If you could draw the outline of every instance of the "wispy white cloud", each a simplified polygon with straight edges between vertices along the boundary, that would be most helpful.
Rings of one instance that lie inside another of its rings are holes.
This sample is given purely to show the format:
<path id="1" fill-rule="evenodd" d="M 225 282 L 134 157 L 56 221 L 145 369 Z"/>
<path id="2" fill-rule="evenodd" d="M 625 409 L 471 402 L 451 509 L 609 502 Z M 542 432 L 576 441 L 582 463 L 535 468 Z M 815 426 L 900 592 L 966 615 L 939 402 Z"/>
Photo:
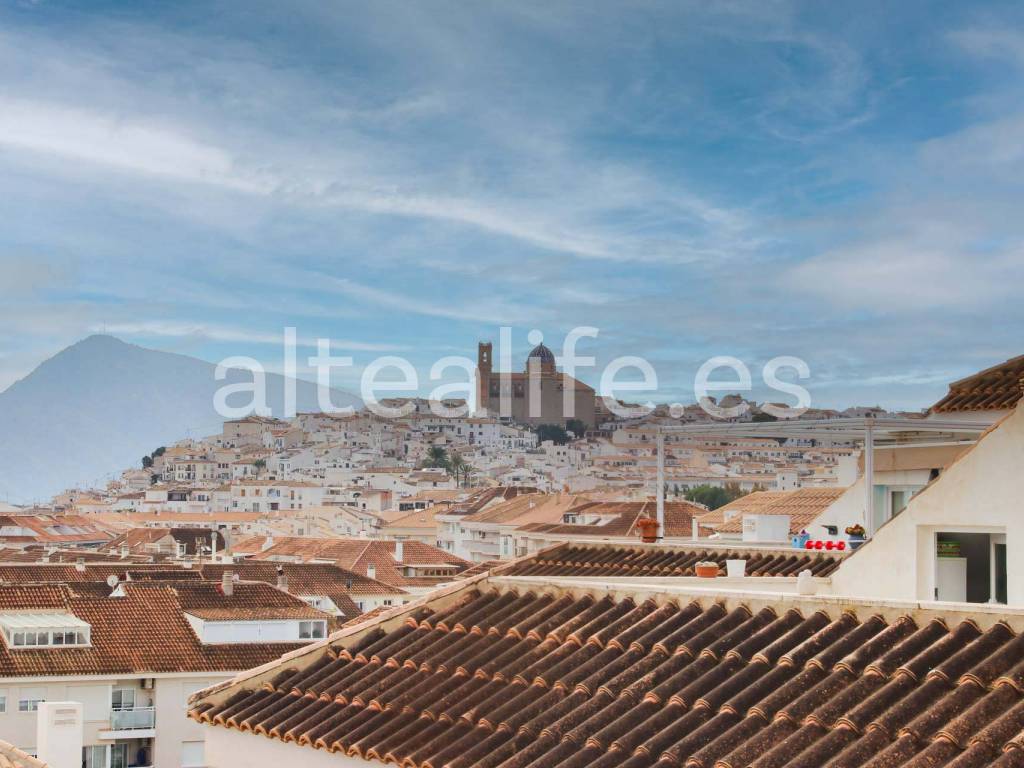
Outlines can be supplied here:
<path id="1" fill-rule="evenodd" d="M 100 324 L 94 325 L 90 330 L 94 333 L 105 333 L 135 337 L 151 337 L 190 338 L 226 342 L 262 345 L 275 345 L 280 346 L 284 344 L 284 327 L 280 332 L 262 333 L 246 329 L 221 326 L 204 323 L 193 323 L 173 321 L 143 321 L 145 322 Z M 331 349 L 357 351 L 398 351 L 408 348 L 404 345 L 400 345 L 331 338 Z M 303 347 L 316 348 L 317 338 L 298 336 L 297 343 Z"/>
<path id="2" fill-rule="evenodd" d="M 399 292 L 371 287 L 346 278 L 325 277 L 321 288 L 327 288 L 347 297 L 382 308 L 432 317 L 492 324 L 512 324 L 535 321 L 543 315 L 536 308 L 511 304 L 497 296 L 458 302 L 433 301 Z"/>

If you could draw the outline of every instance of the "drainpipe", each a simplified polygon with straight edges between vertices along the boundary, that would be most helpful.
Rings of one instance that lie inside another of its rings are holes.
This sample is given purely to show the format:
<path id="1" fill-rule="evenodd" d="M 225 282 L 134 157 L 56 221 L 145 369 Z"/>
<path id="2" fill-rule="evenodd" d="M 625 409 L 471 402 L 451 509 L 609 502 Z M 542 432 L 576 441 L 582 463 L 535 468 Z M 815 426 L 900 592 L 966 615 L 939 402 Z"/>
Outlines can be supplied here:
<path id="1" fill-rule="evenodd" d="M 665 503 L 664 492 L 665 479 L 664 464 L 664 433 L 658 428 L 656 443 L 657 445 L 657 464 L 656 517 L 658 525 L 657 537 L 659 541 L 663 539 L 665 534 L 664 521 L 664 507 Z"/>
<path id="2" fill-rule="evenodd" d="M 867 538 L 873 537 L 875 530 L 875 510 L 873 485 L 874 475 L 874 441 L 872 420 L 869 416 L 865 423 L 864 452 L 864 479 L 865 509 Z"/>

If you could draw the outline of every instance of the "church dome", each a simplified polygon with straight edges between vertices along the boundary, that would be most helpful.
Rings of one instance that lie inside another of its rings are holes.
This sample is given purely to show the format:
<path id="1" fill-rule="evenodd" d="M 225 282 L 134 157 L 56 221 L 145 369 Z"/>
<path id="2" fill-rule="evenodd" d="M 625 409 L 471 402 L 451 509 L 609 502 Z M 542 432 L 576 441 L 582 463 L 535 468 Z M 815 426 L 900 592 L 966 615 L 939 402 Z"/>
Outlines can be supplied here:
<path id="1" fill-rule="evenodd" d="M 553 352 L 541 342 L 529 354 L 527 360 L 527 367 L 529 367 L 531 359 L 539 358 L 539 364 L 543 370 L 555 367 L 555 356 Z"/>

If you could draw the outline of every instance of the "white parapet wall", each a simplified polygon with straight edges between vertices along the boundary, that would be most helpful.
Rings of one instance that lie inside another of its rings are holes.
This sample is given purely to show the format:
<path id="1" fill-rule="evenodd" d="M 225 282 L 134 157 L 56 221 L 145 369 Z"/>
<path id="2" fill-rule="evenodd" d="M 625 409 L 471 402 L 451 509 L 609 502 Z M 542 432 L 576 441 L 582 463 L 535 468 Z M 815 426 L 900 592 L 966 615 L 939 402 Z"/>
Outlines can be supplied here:
<path id="1" fill-rule="evenodd" d="M 40 702 L 38 706 L 36 748 L 38 758 L 50 768 L 78 768 L 82 765 L 83 743 L 83 705 L 78 702 Z"/>

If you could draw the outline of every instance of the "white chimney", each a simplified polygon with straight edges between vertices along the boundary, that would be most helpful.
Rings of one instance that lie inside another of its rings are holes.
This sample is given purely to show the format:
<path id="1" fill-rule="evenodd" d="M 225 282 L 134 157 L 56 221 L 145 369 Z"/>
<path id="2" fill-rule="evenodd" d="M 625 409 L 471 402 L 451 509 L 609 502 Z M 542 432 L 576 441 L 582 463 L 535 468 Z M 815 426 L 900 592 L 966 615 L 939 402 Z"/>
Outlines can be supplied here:
<path id="1" fill-rule="evenodd" d="M 396 561 L 401 563 L 404 558 L 404 545 L 402 541 L 396 541 L 395 548 L 394 557 Z"/>
<path id="2" fill-rule="evenodd" d="M 371 579 L 376 579 L 376 570 L 375 565 L 369 564 L 367 567 L 367 577 Z"/>
<path id="3" fill-rule="evenodd" d="M 215 561 L 217 553 L 217 532 L 213 531 L 211 534 L 211 561 Z"/>
<path id="4" fill-rule="evenodd" d="M 78 557 L 76 560 L 75 568 L 77 572 L 86 572 L 84 557 Z"/>
<path id="5" fill-rule="evenodd" d="M 38 758 L 50 768 L 80 768 L 82 763 L 83 735 L 83 704 L 76 702 L 39 702 L 36 720 L 36 751 Z"/>
<path id="6" fill-rule="evenodd" d="M 695 541 L 699 539 L 699 523 L 697 518 L 692 518 L 692 539 Z"/>
<path id="7" fill-rule="evenodd" d="M 288 591 L 288 577 L 285 575 L 283 566 L 278 566 L 277 571 L 277 588 L 286 592 Z"/>
<path id="8" fill-rule="evenodd" d="M 225 597 L 229 597 L 233 595 L 234 581 L 234 575 L 231 571 L 225 570 L 222 575 L 222 592 Z"/>

